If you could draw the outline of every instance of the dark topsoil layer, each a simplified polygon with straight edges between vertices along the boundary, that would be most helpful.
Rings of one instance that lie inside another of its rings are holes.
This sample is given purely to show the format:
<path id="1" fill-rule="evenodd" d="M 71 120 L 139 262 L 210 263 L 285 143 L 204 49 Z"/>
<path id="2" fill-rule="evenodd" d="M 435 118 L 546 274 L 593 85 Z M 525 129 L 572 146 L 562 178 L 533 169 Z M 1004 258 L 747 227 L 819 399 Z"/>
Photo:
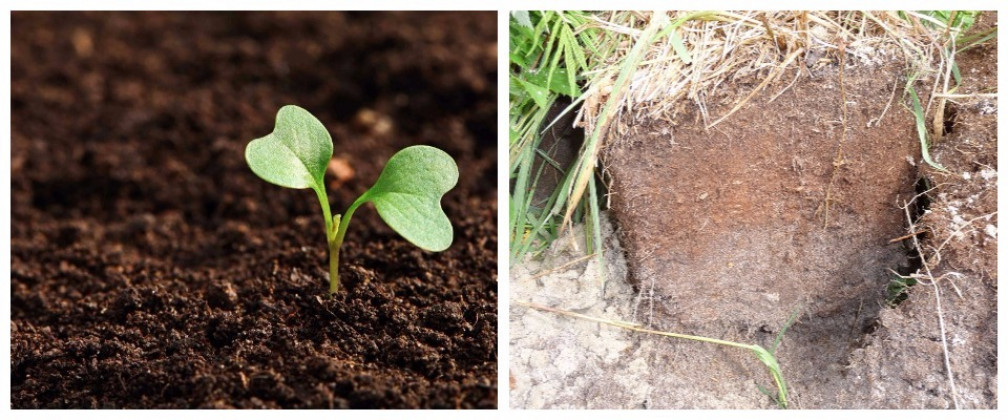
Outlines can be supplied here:
<path id="1" fill-rule="evenodd" d="M 11 395 L 12 407 L 495 407 L 497 398 L 496 157 L 496 14 L 343 13 L 13 13 L 12 18 L 12 150 Z M 247 141 L 271 132 L 277 109 L 292 102 L 312 111 L 332 132 L 342 172 L 327 177 L 335 213 L 341 211 L 376 179 L 388 156 L 410 144 L 431 144 L 456 158 L 463 177 L 442 202 L 455 228 L 455 242 L 448 251 L 435 254 L 418 250 L 384 225 L 371 205 L 357 212 L 342 250 L 343 290 L 332 299 L 327 294 L 327 253 L 318 203 L 312 191 L 283 189 L 257 179 L 242 158 Z"/>

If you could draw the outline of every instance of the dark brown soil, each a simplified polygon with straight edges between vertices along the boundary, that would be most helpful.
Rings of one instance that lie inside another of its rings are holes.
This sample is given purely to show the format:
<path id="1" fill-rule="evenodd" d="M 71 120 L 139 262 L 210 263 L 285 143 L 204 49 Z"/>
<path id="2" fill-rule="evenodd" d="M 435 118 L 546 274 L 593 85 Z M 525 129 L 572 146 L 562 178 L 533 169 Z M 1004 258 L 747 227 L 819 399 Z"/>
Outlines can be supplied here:
<path id="1" fill-rule="evenodd" d="M 683 123 L 666 136 L 658 129 L 612 143 L 605 162 L 611 167 L 614 215 L 620 223 L 634 278 L 646 289 L 662 297 L 661 308 L 691 328 L 726 319 L 723 306 L 712 304 L 725 299 L 736 306 L 728 311 L 731 322 L 744 321 L 756 328 L 776 329 L 799 306 L 816 317 L 831 318 L 842 312 L 849 328 L 861 299 L 869 301 L 877 313 L 880 289 L 874 285 L 887 283 L 887 268 L 897 269 L 906 258 L 901 245 L 887 242 L 903 233 L 904 217 L 894 204 L 897 197 L 912 197 L 916 168 L 905 158 L 915 153 L 913 117 L 902 108 L 886 113 L 878 127 L 866 128 L 867 121 L 883 114 L 895 80 L 901 76 L 897 68 L 848 69 L 845 75 L 846 98 L 850 104 L 846 136 L 841 123 L 839 74 L 834 67 L 801 80 L 770 103 L 773 88 L 730 117 L 730 122 L 705 131 L 702 123 Z M 775 88 L 783 90 L 791 79 Z"/>
<path id="2" fill-rule="evenodd" d="M 709 132 L 699 123 L 678 125 L 671 135 L 645 134 L 614 143 L 606 157 L 613 179 L 613 212 L 622 230 L 633 280 L 646 296 L 653 296 L 646 313 L 655 315 L 659 329 L 723 338 L 731 330 L 733 340 L 769 345 L 795 310 L 801 318 L 788 333 L 788 345 L 779 353 L 792 381 L 792 393 L 812 407 L 837 407 L 830 397 L 808 389 L 807 377 L 841 376 L 841 367 L 883 305 L 891 270 L 908 271 L 907 255 L 901 244 L 888 242 L 904 233 L 905 218 L 895 202 L 913 197 L 916 168 L 906 159 L 916 153 L 913 117 L 897 104 L 876 127 L 867 128 L 868 121 L 883 114 L 895 81 L 903 76 L 898 68 L 846 69 L 843 86 L 849 106 L 846 135 L 841 120 L 841 93 L 838 66 L 812 73 L 769 103 L 774 87 Z M 715 116 L 731 107 L 713 110 Z M 745 89 L 740 87 L 738 97 L 745 97 Z"/>
<path id="3" fill-rule="evenodd" d="M 497 397 L 496 15 L 489 13 L 27 13 L 12 13 L 11 403 L 14 408 L 361 407 L 496 407 Z M 463 175 L 458 186 L 444 197 L 443 205 L 455 228 L 455 243 L 444 253 L 421 252 L 385 226 L 370 205 L 357 212 L 342 249 L 343 291 L 328 297 L 326 248 L 318 202 L 310 190 L 288 190 L 260 181 L 247 167 L 242 153 L 247 142 L 272 131 L 276 111 L 284 104 L 299 104 L 312 112 L 332 131 L 337 171 L 328 176 L 334 211 L 340 211 L 374 182 L 386 160 L 399 148 L 424 143 L 444 149 L 456 159 Z"/>
<path id="4" fill-rule="evenodd" d="M 907 232 L 907 219 L 900 205 L 914 197 L 916 180 L 923 174 L 944 187 L 932 192 L 961 211 L 958 225 L 947 212 L 928 214 L 919 222 L 936 234 L 928 244 L 935 249 L 967 220 L 996 211 L 996 180 L 982 179 L 985 168 L 996 177 L 996 125 L 991 100 L 970 99 L 971 105 L 958 105 L 958 121 L 934 155 L 950 165 L 951 174 L 938 174 L 920 161 L 920 148 L 906 97 L 901 96 L 907 73 L 901 66 L 850 65 L 843 73 L 843 90 L 837 61 L 788 86 L 792 77 L 769 87 L 719 126 L 706 130 L 699 116 L 670 124 L 633 121 L 633 135 L 610 140 L 604 162 L 612 177 L 611 198 L 632 279 L 645 304 L 637 309 L 657 329 L 723 338 L 770 347 L 789 315 L 797 309 L 799 316 L 777 354 L 791 389 L 792 407 L 811 408 L 896 407 L 996 407 L 996 237 L 984 231 L 986 225 L 996 226 L 996 216 L 966 227 L 968 240 L 949 244 L 935 276 L 955 271 L 963 297 L 958 297 L 949 281 L 940 284 L 946 302 L 947 339 L 959 349 L 951 352 L 959 390 L 954 398 L 948 387 L 932 287 L 912 289 L 906 306 L 887 310 L 887 289 L 896 272 L 908 275 L 919 268 L 898 238 Z M 680 378 L 678 385 L 692 384 L 684 396 L 651 401 L 651 407 L 751 407 L 751 402 L 731 397 L 740 381 L 769 386 L 764 369 L 739 352 L 686 343 L 670 343 L 666 351 L 680 359 L 658 358 L 650 367 Z M 995 46 L 964 53 L 959 64 L 976 92 L 996 91 Z M 710 100 L 712 117 L 719 117 L 750 92 L 761 79 L 723 91 L 724 101 Z M 842 91 L 849 107 L 845 123 L 842 117 Z M 683 370 L 684 359 L 700 365 Z"/>

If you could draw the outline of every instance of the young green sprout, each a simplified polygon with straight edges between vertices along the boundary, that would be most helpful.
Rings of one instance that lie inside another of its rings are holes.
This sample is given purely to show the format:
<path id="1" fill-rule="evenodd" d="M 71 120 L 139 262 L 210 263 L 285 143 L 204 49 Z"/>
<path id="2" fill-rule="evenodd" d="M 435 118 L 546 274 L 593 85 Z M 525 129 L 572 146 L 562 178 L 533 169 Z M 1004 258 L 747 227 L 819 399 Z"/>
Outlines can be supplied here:
<path id="1" fill-rule="evenodd" d="M 278 111 L 275 128 L 269 135 L 251 141 L 245 151 L 245 158 L 252 171 L 263 180 L 283 187 L 299 189 L 310 188 L 316 192 L 323 214 L 330 255 L 330 293 L 338 292 L 340 283 L 338 271 L 339 251 L 354 211 L 366 202 L 372 202 L 382 219 L 405 239 L 424 250 L 439 252 L 449 248 L 453 239 L 453 227 L 439 204 L 441 197 L 457 184 L 458 169 L 453 159 L 445 152 L 431 146 L 412 146 L 401 150 L 391 157 L 374 185 L 349 206 L 343 215 L 331 215 L 324 180 L 325 172 L 333 153 L 333 142 L 328 132 L 321 122 L 307 111 L 294 105 L 286 105 Z"/>

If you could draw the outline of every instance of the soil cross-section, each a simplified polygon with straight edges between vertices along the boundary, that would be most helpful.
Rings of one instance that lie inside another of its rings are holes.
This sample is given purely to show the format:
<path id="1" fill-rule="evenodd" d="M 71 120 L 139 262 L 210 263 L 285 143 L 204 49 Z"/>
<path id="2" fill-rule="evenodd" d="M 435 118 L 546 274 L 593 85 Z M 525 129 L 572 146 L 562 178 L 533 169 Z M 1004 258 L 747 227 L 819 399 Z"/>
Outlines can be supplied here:
<path id="1" fill-rule="evenodd" d="M 886 108 L 896 84 L 906 83 L 900 68 L 845 69 L 842 89 L 839 68 L 828 68 L 802 79 L 771 101 L 786 85 L 772 86 L 719 125 L 707 130 L 699 120 L 670 127 L 659 124 L 636 126 L 633 135 L 611 141 L 604 159 L 613 180 L 611 190 L 614 214 L 620 226 L 633 280 L 644 295 L 653 295 L 655 311 L 675 327 L 692 333 L 723 336 L 726 330 L 763 331 L 771 338 L 797 309 L 802 317 L 787 336 L 805 346 L 808 354 L 790 362 L 792 372 L 799 363 L 814 371 L 840 366 L 884 303 L 886 286 L 895 272 L 907 271 L 907 253 L 901 243 L 889 241 L 904 234 L 905 218 L 898 204 L 913 197 L 916 171 L 912 158 L 919 154 L 912 115 L 897 103 Z M 733 96 L 744 97 L 753 86 L 743 84 Z M 729 102 L 711 114 L 725 113 L 733 104 Z M 843 116 L 842 97 L 847 98 L 847 116 Z"/>

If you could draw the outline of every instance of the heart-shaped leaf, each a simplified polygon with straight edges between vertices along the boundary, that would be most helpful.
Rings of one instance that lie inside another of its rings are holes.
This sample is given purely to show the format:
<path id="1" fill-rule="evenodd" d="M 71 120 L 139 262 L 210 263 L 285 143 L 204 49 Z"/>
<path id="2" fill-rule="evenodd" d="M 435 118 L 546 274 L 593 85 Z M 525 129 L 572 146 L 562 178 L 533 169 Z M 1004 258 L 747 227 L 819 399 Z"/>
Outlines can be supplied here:
<path id="1" fill-rule="evenodd" d="M 323 177 L 333 152 L 333 145 L 331 137 L 322 123 L 307 111 L 295 105 L 286 105 L 278 111 L 274 131 L 267 136 L 254 140 L 248 144 L 245 154 L 248 165 L 257 176 L 271 183 L 290 188 L 311 188 L 324 191 Z"/>
<path id="2" fill-rule="evenodd" d="M 365 193 L 364 200 L 373 202 L 379 214 L 386 223 L 407 240 L 423 249 L 436 252 L 445 250 L 451 245 L 453 238 L 453 230 L 450 222 L 440 205 L 440 198 L 458 183 L 458 169 L 454 160 L 445 152 L 431 146 L 411 146 L 400 151 L 391 157 L 374 186 Z"/>

